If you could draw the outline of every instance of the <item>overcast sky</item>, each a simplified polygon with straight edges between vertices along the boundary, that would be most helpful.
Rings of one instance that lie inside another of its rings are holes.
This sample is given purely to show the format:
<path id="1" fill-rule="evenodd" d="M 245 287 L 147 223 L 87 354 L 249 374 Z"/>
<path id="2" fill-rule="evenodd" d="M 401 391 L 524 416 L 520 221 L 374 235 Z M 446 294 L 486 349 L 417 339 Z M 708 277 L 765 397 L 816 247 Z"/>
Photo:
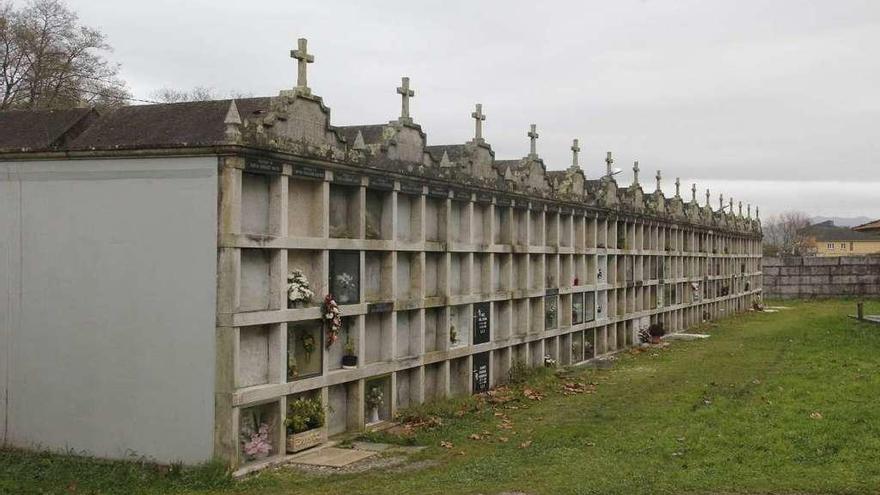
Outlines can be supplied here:
<path id="1" fill-rule="evenodd" d="M 604 152 L 613 150 L 622 183 L 630 183 L 632 160 L 640 160 L 643 182 L 652 191 L 655 169 L 663 169 L 665 191 L 671 194 L 673 177 L 682 176 L 684 195 L 696 180 L 701 200 L 710 186 L 715 205 L 718 193 L 761 206 L 762 216 L 794 208 L 816 215 L 880 217 L 880 0 L 751 1 L 619 0 L 555 2 L 468 1 L 192 0 L 67 0 L 85 24 L 102 29 L 116 50 L 109 57 L 122 64 L 121 74 L 137 97 L 147 97 L 158 88 L 212 87 L 223 95 L 235 90 L 263 97 L 295 85 L 295 62 L 288 57 L 298 37 L 307 37 L 317 62 L 309 66 L 309 85 L 331 107 L 334 125 L 380 123 L 396 118 L 401 104 L 395 90 L 403 74 L 411 77 L 416 96 L 411 104 L 412 116 L 427 131 L 429 144 L 461 143 L 473 137 L 472 105 L 480 101 L 487 116 L 483 132 L 499 158 L 518 158 L 528 153 L 528 124 L 538 125 L 538 152 L 552 170 L 569 165 L 571 138 L 580 138 L 584 171 L 593 179 L 604 170 Z"/>

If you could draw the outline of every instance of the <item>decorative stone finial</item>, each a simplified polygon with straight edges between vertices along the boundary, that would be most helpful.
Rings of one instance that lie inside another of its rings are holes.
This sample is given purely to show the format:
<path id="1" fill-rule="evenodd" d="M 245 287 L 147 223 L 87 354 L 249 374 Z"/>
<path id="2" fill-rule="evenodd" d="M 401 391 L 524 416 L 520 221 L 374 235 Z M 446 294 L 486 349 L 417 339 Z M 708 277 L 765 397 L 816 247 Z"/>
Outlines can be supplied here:
<path id="1" fill-rule="evenodd" d="M 661 181 L 662 179 L 661 170 L 657 170 L 656 177 L 655 175 L 656 183 L 656 191 L 661 191 Z"/>
<path id="2" fill-rule="evenodd" d="M 362 150 L 366 149 L 365 141 L 362 133 L 359 129 L 358 131 L 353 144 L 352 143 L 352 148 L 356 150 Z"/>
<path id="3" fill-rule="evenodd" d="M 710 207 L 710 189 L 707 188 L 706 191 L 706 206 L 709 207 Z"/>
<path id="4" fill-rule="evenodd" d="M 578 139 L 575 138 L 571 147 L 572 155 L 572 162 L 571 169 L 579 169 L 578 154 L 581 150 Z"/>
<path id="5" fill-rule="evenodd" d="M 482 113 L 482 103 L 475 103 L 475 110 L 470 116 L 475 119 L 475 136 L 474 140 L 477 142 L 483 142 L 482 131 L 482 122 L 486 120 L 486 115 Z"/>
<path id="6" fill-rule="evenodd" d="M 740 200 L 738 203 L 738 214 L 741 218 L 742 216 L 742 203 Z"/>
<path id="7" fill-rule="evenodd" d="M 612 152 L 608 151 L 606 155 L 606 160 L 605 158 L 606 166 L 606 175 L 609 177 L 613 176 L 612 175 L 612 165 L 614 161 L 612 156 Z"/>
<path id="8" fill-rule="evenodd" d="M 723 212 L 724 208 L 724 197 L 722 192 L 720 195 L 719 193 L 719 211 Z"/>
<path id="9" fill-rule="evenodd" d="M 639 186 L 639 172 L 640 170 L 638 161 L 634 161 L 633 171 L 634 175 L 634 179 L 633 184 L 637 186 L 638 184 Z"/>
<path id="10" fill-rule="evenodd" d="M 444 151 L 439 164 L 441 168 L 450 168 L 453 166 L 453 162 L 450 159 L 446 150 L 444 150 Z"/>
<path id="11" fill-rule="evenodd" d="M 757 206 L 756 205 L 755 210 L 756 219 L 760 219 L 759 212 L 759 207 Z"/>
<path id="12" fill-rule="evenodd" d="M 234 98 L 231 102 L 224 119 L 225 129 L 225 136 L 227 140 L 235 142 L 241 138 L 241 129 L 242 121 Z"/>
<path id="13" fill-rule="evenodd" d="M 678 177 L 676 177 L 675 183 L 675 187 L 676 191 L 675 193 L 675 197 L 680 197 L 680 178 Z"/>
<path id="14" fill-rule="evenodd" d="M 747 218 L 751 219 L 751 203 L 747 204 Z"/>
<path id="15" fill-rule="evenodd" d="M 526 134 L 530 139 L 530 149 L 529 158 L 537 158 L 536 147 L 536 141 L 539 135 L 536 131 L 536 124 L 530 124 L 530 131 Z"/>
<path id="16" fill-rule="evenodd" d="M 307 53 L 307 38 L 298 38 L 298 49 L 290 51 L 290 57 L 296 59 L 298 62 L 298 69 L 296 90 L 304 94 L 310 94 L 311 92 L 307 82 L 307 64 L 312 63 L 315 61 L 314 55 Z"/>
<path id="17" fill-rule="evenodd" d="M 696 195 L 697 187 L 695 183 L 693 183 L 692 186 L 691 191 L 692 189 L 692 202 L 696 203 Z"/>
<path id="18" fill-rule="evenodd" d="M 401 123 L 412 123 L 412 119 L 410 115 L 409 104 L 409 98 L 414 97 L 415 93 L 410 87 L 410 81 L 409 77 L 402 77 L 401 80 L 402 81 L 401 86 L 396 88 L 396 92 L 402 96 L 402 102 L 400 120 Z"/>

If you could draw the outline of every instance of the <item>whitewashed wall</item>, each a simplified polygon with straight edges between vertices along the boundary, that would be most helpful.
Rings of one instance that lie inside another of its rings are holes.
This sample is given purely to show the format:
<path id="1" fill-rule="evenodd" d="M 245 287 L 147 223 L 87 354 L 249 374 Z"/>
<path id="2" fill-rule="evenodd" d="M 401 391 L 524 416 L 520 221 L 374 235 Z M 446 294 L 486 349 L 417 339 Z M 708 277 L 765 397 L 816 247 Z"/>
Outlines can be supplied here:
<path id="1" fill-rule="evenodd" d="M 81 451 L 96 456 L 116 458 L 145 456 L 160 461 L 200 462 L 211 458 L 214 396 L 217 158 L 184 158 L 0 163 L 0 393 L 0 423 L 3 444 L 32 448 Z"/>

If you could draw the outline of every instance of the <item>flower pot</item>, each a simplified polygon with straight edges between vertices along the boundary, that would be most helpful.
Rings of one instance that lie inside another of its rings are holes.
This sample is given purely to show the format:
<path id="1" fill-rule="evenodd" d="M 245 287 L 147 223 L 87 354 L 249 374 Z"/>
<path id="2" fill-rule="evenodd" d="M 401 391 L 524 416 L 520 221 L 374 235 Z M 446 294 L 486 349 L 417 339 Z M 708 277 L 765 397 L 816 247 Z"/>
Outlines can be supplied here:
<path id="1" fill-rule="evenodd" d="M 660 344 L 661 342 L 662 337 L 660 336 L 651 336 L 651 344 Z"/>
<path id="2" fill-rule="evenodd" d="M 342 358 L 342 369 L 353 369 L 357 368 L 358 361 L 358 357 L 355 355 L 344 355 Z"/>
<path id="3" fill-rule="evenodd" d="M 369 422 L 370 424 L 379 422 L 380 421 L 379 412 L 379 408 L 377 407 L 372 407 L 370 413 L 370 417 Z"/>
<path id="4" fill-rule="evenodd" d="M 294 453 L 319 445 L 327 441 L 327 433 L 325 427 L 321 427 L 302 432 L 289 434 L 287 436 L 286 449 L 288 453 Z"/>

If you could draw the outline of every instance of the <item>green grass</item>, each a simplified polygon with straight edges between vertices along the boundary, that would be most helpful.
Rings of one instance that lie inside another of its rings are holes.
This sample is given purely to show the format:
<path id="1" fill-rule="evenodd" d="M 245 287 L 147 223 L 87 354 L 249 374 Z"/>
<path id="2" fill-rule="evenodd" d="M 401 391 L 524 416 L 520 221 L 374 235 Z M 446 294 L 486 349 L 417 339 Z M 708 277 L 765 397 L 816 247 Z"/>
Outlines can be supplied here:
<path id="1" fill-rule="evenodd" d="M 134 463 L 111 463 L 64 456 L 0 451 L 0 493 L 93 493 L 378 494 L 494 494 L 511 489 L 535 494 L 734 493 L 877 493 L 880 488 L 880 326 L 856 322 L 845 317 L 856 310 L 854 301 L 833 300 L 814 302 L 785 302 L 794 309 L 773 314 L 749 314 L 702 328 L 713 336 L 705 341 L 678 342 L 662 350 L 623 355 L 611 371 L 580 370 L 573 379 L 597 383 L 596 393 L 565 397 L 559 391 L 562 381 L 546 372 L 533 377 L 528 385 L 548 392 L 544 401 L 519 400 L 513 403 L 518 409 L 491 408 L 471 399 L 425 408 L 419 414 L 442 414 L 444 425 L 398 442 L 430 446 L 413 460 L 432 460 L 428 467 L 406 471 L 380 470 L 354 475 L 311 476 L 289 469 L 267 471 L 242 481 L 232 481 L 215 465 L 192 470 L 163 470 Z M 514 429 L 500 430 L 495 412 L 507 414 Z M 469 434 L 492 431 L 491 440 L 470 440 Z M 880 313 L 880 300 L 867 303 L 867 313 Z M 452 442 L 453 449 L 441 448 L 440 441 Z M 511 441 L 500 443 L 497 436 L 506 435 Z M 470 411 L 459 418 L 458 410 Z M 527 449 L 519 446 L 530 439 Z"/>

